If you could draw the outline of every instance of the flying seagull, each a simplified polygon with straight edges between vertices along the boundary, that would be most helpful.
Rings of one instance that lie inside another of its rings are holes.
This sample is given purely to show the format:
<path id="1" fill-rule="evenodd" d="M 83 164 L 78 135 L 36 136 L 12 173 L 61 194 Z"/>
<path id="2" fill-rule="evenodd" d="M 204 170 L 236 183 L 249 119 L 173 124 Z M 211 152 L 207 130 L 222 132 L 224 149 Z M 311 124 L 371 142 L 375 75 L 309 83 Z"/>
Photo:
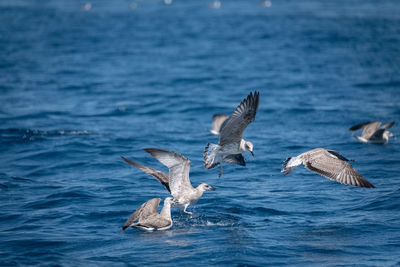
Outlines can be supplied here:
<path id="1" fill-rule="evenodd" d="M 317 148 L 301 154 L 296 157 L 291 157 L 287 158 L 283 165 L 281 172 L 284 172 L 286 175 L 293 171 L 296 167 L 302 164 L 308 169 L 321 175 L 331 180 L 334 180 L 340 183 L 350 185 L 370 188 L 374 188 L 374 186 L 364 178 L 347 162 L 348 160 L 337 152 L 333 150 L 328 150 L 321 148 Z"/>
<path id="2" fill-rule="evenodd" d="M 221 134 L 220 133 L 221 129 L 225 126 L 226 122 L 229 117 L 228 115 L 224 114 L 214 114 L 212 120 L 212 129 L 209 130 L 209 132 L 215 135 Z"/>
<path id="3" fill-rule="evenodd" d="M 253 149 L 253 144 L 249 141 L 244 140 L 242 137 L 244 131 L 247 127 L 255 118 L 259 102 L 259 92 L 255 91 L 253 95 L 252 91 L 239 105 L 232 114 L 225 122 L 220 134 L 219 144 L 208 143 L 205 148 L 204 153 L 204 164 L 207 169 L 211 169 L 220 164 L 220 169 L 219 176 L 221 176 L 223 171 L 222 162 L 226 162 L 245 166 L 246 163 L 242 154 L 243 152 L 248 151 L 254 156 Z"/>
<path id="4" fill-rule="evenodd" d="M 161 198 L 154 198 L 146 202 L 139 207 L 128 219 L 125 223 L 122 228 L 122 232 L 129 227 L 133 227 L 148 231 L 159 230 L 165 230 L 170 228 L 173 224 L 171 217 L 171 205 L 173 200 L 170 196 L 164 200 L 164 205 L 160 213 L 157 212 Z"/>
<path id="5" fill-rule="evenodd" d="M 377 121 L 371 122 L 370 120 L 369 122 L 365 122 L 354 126 L 349 129 L 351 131 L 359 130 L 359 129 L 363 128 L 363 132 L 362 132 L 361 136 L 354 136 L 357 140 L 363 143 L 388 143 L 389 137 L 394 137 L 394 136 L 390 131 L 386 130 L 390 128 L 396 123 L 394 122 L 393 122 L 386 124 L 381 127 L 380 128 L 381 122 Z"/>
<path id="6" fill-rule="evenodd" d="M 184 156 L 176 152 L 154 148 L 146 148 L 145 151 L 153 156 L 163 164 L 169 168 L 169 173 L 168 175 L 160 171 L 129 160 L 123 157 L 122 158 L 124 161 L 148 174 L 153 176 L 170 192 L 174 199 L 173 206 L 176 207 L 183 207 L 185 213 L 192 214 L 192 213 L 186 210 L 188 206 L 196 203 L 203 195 L 204 191 L 215 190 L 215 188 L 205 183 L 200 184 L 197 188 L 194 188 L 191 183 L 189 178 L 190 164 L 190 160 Z"/>

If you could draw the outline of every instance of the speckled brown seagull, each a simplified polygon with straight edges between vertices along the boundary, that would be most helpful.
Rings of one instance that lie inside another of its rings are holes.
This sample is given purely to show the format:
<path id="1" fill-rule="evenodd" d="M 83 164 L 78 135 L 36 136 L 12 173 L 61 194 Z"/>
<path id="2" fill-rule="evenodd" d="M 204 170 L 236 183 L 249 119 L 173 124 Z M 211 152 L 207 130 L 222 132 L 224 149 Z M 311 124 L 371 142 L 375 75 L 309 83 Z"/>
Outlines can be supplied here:
<path id="1" fill-rule="evenodd" d="M 146 148 L 145 151 L 153 156 L 163 164 L 169 168 L 169 173 L 168 175 L 160 171 L 129 160 L 123 157 L 122 158 L 124 161 L 148 174 L 154 176 L 171 194 L 174 198 L 173 207 L 183 207 L 185 213 L 192 214 L 192 213 L 186 210 L 188 206 L 196 203 L 202 196 L 205 191 L 215 190 L 215 188 L 205 183 L 200 184 L 197 188 L 194 188 L 191 183 L 189 178 L 190 164 L 190 160 L 179 153 L 162 149 L 154 148 Z"/>
<path id="2" fill-rule="evenodd" d="M 337 152 L 333 150 L 328 150 L 321 148 L 317 148 L 301 154 L 296 157 L 291 157 L 287 158 L 283 165 L 282 170 L 286 175 L 293 171 L 298 166 L 302 164 L 308 169 L 321 175 L 331 180 L 344 184 L 362 187 L 373 188 L 375 187 L 364 178 L 347 162 L 348 160 Z"/>
<path id="3" fill-rule="evenodd" d="M 242 152 L 249 151 L 254 157 L 253 148 L 253 144 L 249 141 L 244 140 L 242 137 L 243 133 L 247 127 L 255 118 L 259 102 L 259 92 L 255 91 L 254 93 L 251 92 L 238 106 L 230 117 L 225 121 L 220 133 L 219 144 L 208 143 L 205 148 L 204 153 L 204 164 L 207 169 L 211 169 L 220 164 L 220 169 L 219 176 L 221 176 L 223 171 L 222 162 L 226 162 L 245 166 L 245 161 Z"/>
<path id="4" fill-rule="evenodd" d="M 159 230 L 165 230 L 170 228 L 173 224 L 171 217 L 171 205 L 173 201 L 171 197 L 169 197 L 164 200 L 164 205 L 160 213 L 158 213 L 158 207 L 161 200 L 160 198 L 154 198 L 146 202 L 139 207 L 127 220 L 122 228 L 122 232 L 129 227 L 133 227 L 148 231 Z"/>
<path id="5" fill-rule="evenodd" d="M 362 132 L 361 136 L 354 136 L 357 140 L 363 143 L 388 143 L 389 137 L 394 137 L 394 136 L 390 131 L 386 130 L 390 128 L 396 123 L 394 122 L 393 122 L 386 124 L 381 127 L 380 128 L 381 122 L 377 121 L 368 121 L 370 122 L 365 122 L 354 126 L 349 129 L 351 131 L 355 131 L 360 129 L 363 128 L 363 132 Z"/>

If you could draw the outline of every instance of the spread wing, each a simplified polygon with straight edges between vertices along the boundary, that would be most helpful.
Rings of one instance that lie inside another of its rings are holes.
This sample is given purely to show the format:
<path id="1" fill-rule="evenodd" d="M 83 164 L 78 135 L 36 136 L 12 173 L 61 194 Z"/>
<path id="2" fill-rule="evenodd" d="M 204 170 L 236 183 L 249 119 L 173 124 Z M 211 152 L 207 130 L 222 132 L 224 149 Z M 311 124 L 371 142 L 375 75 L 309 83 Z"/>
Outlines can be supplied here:
<path id="1" fill-rule="evenodd" d="M 190 164 L 190 160 L 179 153 L 162 149 L 152 148 L 143 149 L 150 154 L 158 160 L 163 164 L 169 168 L 169 185 L 171 192 L 172 196 L 176 197 L 183 191 L 187 188 L 192 188 L 189 178 Z"/>
<path id="2" fill-rule="evenodd" d="M 387 129 L 391 128 L 394 124 L 396 122 L 393 122 L 386 124 L 381 127 L 381 128 L 376 130 L 370 137 L 369 139 L 372 140 L 381 140 L 383 139 L 383 135 L 386 130 Z"/>
<path id="3" fill-rule="evenodd" d="M 370 122 L 365 122 L 354 126 L 349 129 L 349 130 L 354 131 L 363 128 L 362 137 L 368 140 L 378 129 L 381 124 L 382 123 L 377 121 L 373 122 L 369 121 Z"/>
<path id="4" fill-rule="evenodd" d="M 171 192 L 169 186 L 169 180 L 168 175 L 162 172 L 157 170 L 143 165 L 129 160 L 122 156 L 121 157 L 122 159 L 129 164 L 133 166 L 154 177 L 170 192 Z"/>
<path id="5" fill-rule="evenodd" d="M 373 188 L 374 186 L 364 178 L 355 170 L 353 169 L 351 165 L 344 161 L 331 154 L 326 150 L 320 152 L 322 153 L 315 154 L 307 160 L 304 164 L 306 168 L 321 175 L 326 177 L 331 180 L 334 180 L 340 183 L 350 185 L 362 187 Z"/>
<path id="6" fill-rule="evenodd" d="M 122 232 L 123 231 L 131 225 L 133 224 L 136 219 L 142 220 L 140 219 L 148 217 L 151 215 L 157 213 L 158 207 L 161 200 L 160 198 L 154 198 L 150 200 L 149 200 L 140 206 L 128 219 L 125 223 L 122 228 Z"/>
<path id="7" fill-rule="evenodd" d="M 236 164 L 243 166 L 246 166 L 246 163 L 244 158 L 242 154 L 231 154 L 233 155 L 226 156 L 224 159 L 225 162 Z"/>
<path id="8" fill-rule="evenodd" d="M 225 114 L 214 114 L 212 120 L 212 130 L 210 130 L 210 133 L 217 135 L 218 135 L 223 127 L 224 126 L 225 126 L 224 122 L 230 117 L 229 116 Z"/>
<path id="9" fill-rule="evenodd" d="M 394 121 L 390 123 L 388 123 L 386 124 L 381 127 L 381 129 L 388 129 L 392 127 L 395 123 Z"/>
<path id="10" fill-rule="evenodd" d="M 254 94 L 252 92 L 248 95 L 246 99 L 243 100 L 226 122 L 225 126 L 222 128 L 220 137 L 219 144 L 222 145 L 233 142 L 240 142 L 242 138 L 242 134 L 247 127 L 255 118 L 259 102 L 259 92 L 255 91 Z"/>

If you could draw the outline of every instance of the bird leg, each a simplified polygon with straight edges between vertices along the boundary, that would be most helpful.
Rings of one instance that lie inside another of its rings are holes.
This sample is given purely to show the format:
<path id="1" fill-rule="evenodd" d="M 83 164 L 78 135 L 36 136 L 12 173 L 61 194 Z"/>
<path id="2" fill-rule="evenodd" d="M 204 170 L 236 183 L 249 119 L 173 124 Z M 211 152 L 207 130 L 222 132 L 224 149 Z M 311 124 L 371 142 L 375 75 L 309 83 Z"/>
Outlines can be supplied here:
<path id="1" fill-rule="evenodd" d="M 222 164 L 221 162 L 220 167 L 219 177 L 221 177 L 221 176 L 223 172 L 223 169 Z"/>
<path id="2" fill-rule="evenodd" d="M 186 213 L 190 215 L 191 215 L 194 213 L 187 211 L 186 210 L 189 205 L 190 204 L 186 204 L 184 207 L 184 213 Z"/>
<path id="3" fill-rule="evenodd" d="M 291 167 L 290 169 L 289 169 L 285 171 L 284 170 L 284 174 L 285 176 L 291 173 L 293 170 Z"/>

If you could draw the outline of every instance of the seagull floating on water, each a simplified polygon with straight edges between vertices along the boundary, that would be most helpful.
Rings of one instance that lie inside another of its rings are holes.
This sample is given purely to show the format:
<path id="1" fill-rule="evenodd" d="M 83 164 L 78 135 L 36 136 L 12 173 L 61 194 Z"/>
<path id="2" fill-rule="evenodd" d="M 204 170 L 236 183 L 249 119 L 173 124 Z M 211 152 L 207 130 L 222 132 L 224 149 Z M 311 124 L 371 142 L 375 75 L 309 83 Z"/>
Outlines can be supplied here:
<path id="1" fill-rule="evenodd" d="M 154 148 L 146 148 L 145 151 L 153 156 L 163 164 L 169 168 L 169 173 L 168 175 L 160 171 L 129 160 L 123 157 L 121 158 L 134 167 L 138 168 L 144 172 L 153 176 L 169 191 L 174 198 L 173 206 L 183 207 L 185 213 L 192 214 L 192 212 L 186 211 L 187 207 L 196 203 L 202 196 L 204 192 L 210 190 L 215 191 L 215 188 L 205 183 L 200 184 L 197 188 L 194 188 L 191 183 L 189 178 L 190 164 L 190 160 L 184 156 L 176 152 Z"/>
<path id="2" fill-rule="evenodd" d="M 204 164 L 207 169 L 211 169 L 220 164 L 220 169 L 219 176 L 221 176 L 223 171 L 222 162 L 226 162 L 245 166 L 246 163 L 242 154 L 243 152 L 248 151 L 254 156 L 253 149 L 253 144 L 249 141 L 244 140 L 242 137 L 244 131 L 247 127 L 255 118 L 259 102 L 259 92 L 255 91 L 254 94 L 250 93 L 240 104 L 229 118 L 225 121 L 220 133 L 219 144 L 208 143 L 205 148 L 204 153 Z"/>
<path id="3" fill-rule="evenodd" d="M 349 129 L 351 131 L 359 130 L 359 129 L 363 128 L 363 132 L 362 132 L 361 136 L 354 136 L 357 140 L 363 143 L 388 143 L 389 137 L 394 137 L 394 136 L 390 131 L 386 130 L 390 128 L 396 123 L 394 122 L 393 122 L 386 124 L 381 127 L 380 128 L 381 122 L 377 121 L 371 122 L 373 121 L 369 121 L 354 126 Z"/>
<path id="4" fill-rule="evenodd" d="M 337 152 L 333 150 L 328 150 L 321 148 L 317 148 L 301 154 L 296 157 L 291 157 L 287 158 L 283 165 L 281 172 L 284 172 L 286 175 L 293 171 L 296 167 L 302 164 L 308 169 L 325 177 L 343 184 L 369 188 L 375 188 L 372 184 L 364 178 L 347 162 L 348 160 Z"/>
<path id="5" fill-rule="evenodd" d="M 225 125 L 227 120 L 229 117 L 228 115 L 224 114 L 214 114 L 212 120 L 212 128 L 209 132 L 215 135 L 219 135 L 221 130 Z"/>
<path id="6" fill-rule="evenodd" d="M 148 231 L 159 230 L 165 230 L 171 228 L 173 224 L 171 217 L 171 205 L 173 201 L 172 197 L 167 197 L 164 201 L 164 205 L 160 213 L 158 213 L 158 207 L 161 200 L 160 198 L 154 198 L 146 202 L 139 207 L 128 219 L 125 223 L 122 228 L 122 232 L 129 227 L 133 227 Z"/>

